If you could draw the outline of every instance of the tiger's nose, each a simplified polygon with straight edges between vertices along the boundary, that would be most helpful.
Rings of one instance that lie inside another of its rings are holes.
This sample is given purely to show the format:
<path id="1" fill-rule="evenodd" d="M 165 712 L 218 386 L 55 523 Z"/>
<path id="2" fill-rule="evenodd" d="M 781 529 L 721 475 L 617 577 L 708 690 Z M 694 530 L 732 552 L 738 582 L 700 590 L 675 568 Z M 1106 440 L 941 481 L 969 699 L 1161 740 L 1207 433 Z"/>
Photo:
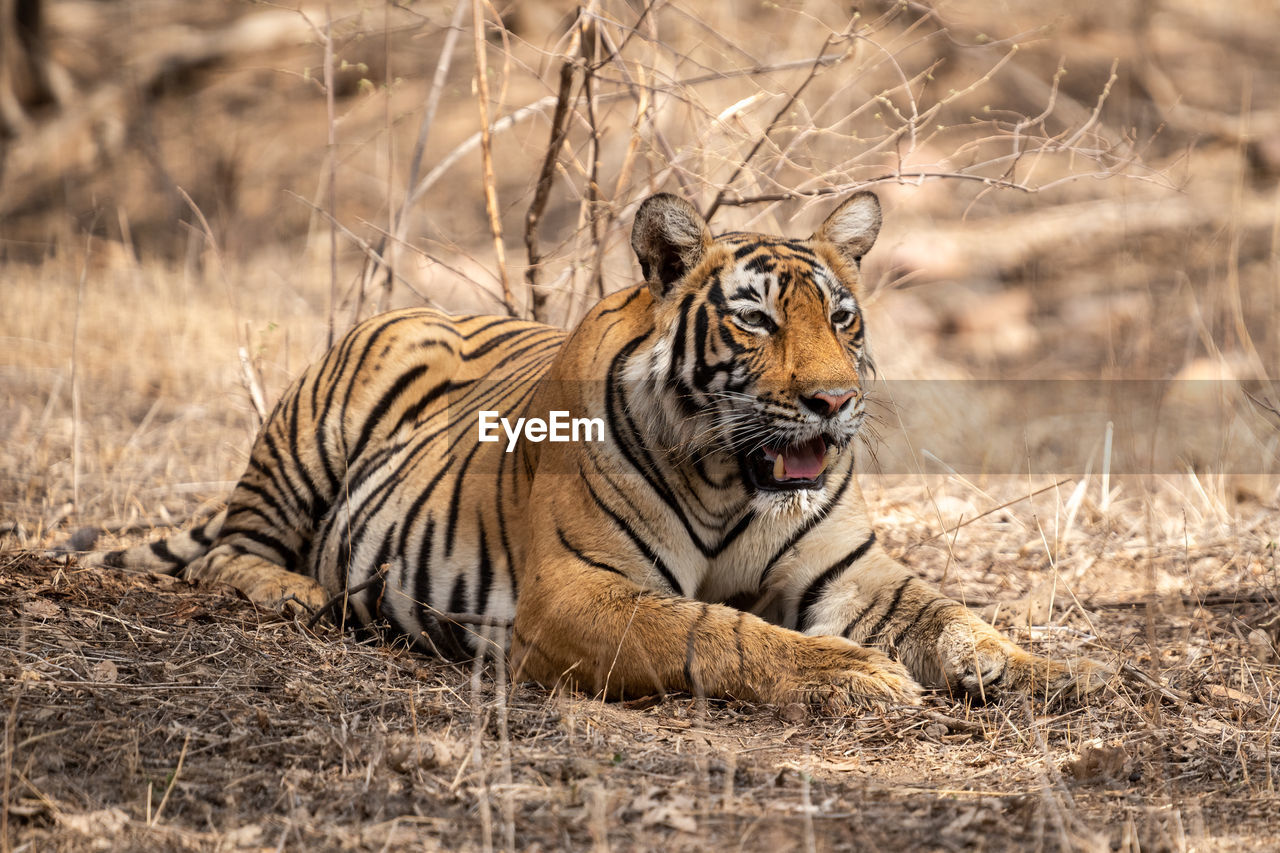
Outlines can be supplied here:
<path id="1" fill-rule="evenodd" d="M 800 397 L 800 402 L 805 408 L 822 417 L 832 417 L 841 412 L 848 402 L 858 396 L 858 390 L 848 391 L 830 392 L 824 391 Z"/>

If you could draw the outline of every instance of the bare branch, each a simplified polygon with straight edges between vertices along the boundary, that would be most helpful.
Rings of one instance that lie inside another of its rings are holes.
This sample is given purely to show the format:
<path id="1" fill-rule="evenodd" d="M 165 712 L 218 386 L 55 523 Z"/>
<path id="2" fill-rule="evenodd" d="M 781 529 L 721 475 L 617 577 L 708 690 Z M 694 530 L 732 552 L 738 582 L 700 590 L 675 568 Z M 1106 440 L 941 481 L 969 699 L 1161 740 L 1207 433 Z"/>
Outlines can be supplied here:
<path id="1" fill-rule="evenodd" d="M 527 214 L 525 240 L 528 262 L 526 277 L 530 295 L 533 320 L 546 323 L 545 312 L 546 294 L 538 289 L 538 280 L 541 258 L 537 246 L 538 228 L 549 198 L 556 162 L 568 132 L 569 105 L 575 68 L 572 58 L 568 57 L 562 62 L 559 74 L 559 87 L 556 105 L 551 124 L 550 139 L 536 186 L 534 197 Z"/>
<path id="2" fill-rule="evenodd" d="M 765 130 L 730 177 L 724 184 L 702 218 L 709 222 L 721 205 L 729 190 L 760 149 L 779 122 L 791 109 L 803 92 L 826 66 L 822 61 L 827 50 L 841 38 L 838 36 L 829 36 L 815 58 L 806 77 L 777 112 Z"/>
<path id="3" fill-rule="evenodd" d="M 336 115 L 334 85 L 334 60 L 331 9 L 326 4 L 326 19 L 323 37 L 324 51 L 323 69 L 327 126 L 327 205 L 329 216 L 330 284 L 328 314 L 328 346 L 332 347 L 335 339 L 335 315 L 337 296 L 337 239 L 336 216 L 336 174 L 337 166 Z"/>
<path id="4" fill-rule="evenodd" d="M 488 106 L 490 99 L 488 82 L 487 51 L 484 35 L 485 19 L 481 0 L 473 0 L 473 32 L 476 66 L 476 99 L 481 121 L 481 135 L 480 139 L 485 203 L 494 244 L 495 258 L 503 294 L 504 307 L 510 316 L 517 316 L 506 267 L 506 257 L 500 211 L 498 203 L 492 153 Z"/>
<path id="5" fill-rule="evenodd" d="M 374 265 L 366 278 L 372 278 L 380 265 L 386 265 L 388 284 L 393 281 L 397 248 L 405 242 L 409 223 L 409 214 L 412 207 L 421 194 L 415 194 L 414 189 L 417 184 L 431 128 L 434 124 L 435 117 L 462 26 L 462 19 L 469 5 L 463 0 L 457 0 L 434 73 L 423 111 L 410 162 L 405 196 L 393 222 L 392 233 L 395 239 L 386 247 L 386 259 L 380 264 Z"/>
<path id="6" fill-rule="evenodd" d="M 260 427 L 266 421 L 267 411 L 264 396 L 246 347 L 241 346 L 237 348 L 241 371 L 242 380 L 249 395 L 256 417 L 255 429 Z M 249 332 L 246 328 L 246 339 Z"/>
<path id="7" fill-rule="evenodd" d="M 345 608 L 347 602 L 355 595 L 383 583 L 391 565 L 385 562 L 375 574 L 360 583 L 345 589 L 333 596 L 323 604 L 311 615 L 306 624 L 307 629 L 313 629 L 321 619 L 341 605 Z"/>

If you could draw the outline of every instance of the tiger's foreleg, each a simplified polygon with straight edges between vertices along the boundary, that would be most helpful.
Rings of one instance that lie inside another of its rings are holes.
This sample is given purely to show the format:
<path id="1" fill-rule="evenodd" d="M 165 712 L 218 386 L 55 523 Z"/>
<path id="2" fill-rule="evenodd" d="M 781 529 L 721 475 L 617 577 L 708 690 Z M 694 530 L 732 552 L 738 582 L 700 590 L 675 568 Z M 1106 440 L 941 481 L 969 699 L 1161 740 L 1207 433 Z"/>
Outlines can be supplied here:
<path id="1" fill-rule="evenodd" d="M 1001 693 L 1018 693 L 1049 698 L 1065 694 L 1082 695 L 1103 687 L 1111 673 L 1103 664 L 1084 658 L 1054 660 L 1026 652 L 959 602 L 947 597 L 876 547 L 854 570 L 834 580 L 811 612 L 804 628 L 807 633 L 828 633 L 883 650 L 900 660 L 917 680 L 929 687 L 959 689 L 975 697 L 990 698 Z"/>
<path id="2" fill-rule="evenodd" d="M 612 572 L 569 564 L 532 566 L 517 605 L 511 658 L 518 678 L 530 678 L 550 687 L 566 681 L 586 690 L 612 697 L 658 694 L 677 690 L 705 696 L 733 697 L 768 703 L 802 702 L 833 711 L 872 704 L 900 704 L 917 702 L 919 687 L 904 668 L 879 651 L 865 648 L 838 637 L 805 635 L 770 624 L 753 615 L 723 605 L 709 604 L 645 589 Z"/>

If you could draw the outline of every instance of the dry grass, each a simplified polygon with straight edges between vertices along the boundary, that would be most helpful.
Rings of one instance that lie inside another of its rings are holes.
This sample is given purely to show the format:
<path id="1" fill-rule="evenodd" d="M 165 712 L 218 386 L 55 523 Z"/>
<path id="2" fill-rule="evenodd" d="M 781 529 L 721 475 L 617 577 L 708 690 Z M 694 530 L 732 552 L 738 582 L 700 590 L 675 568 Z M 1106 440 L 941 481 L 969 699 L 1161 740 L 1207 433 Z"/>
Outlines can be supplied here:
<path id="1" fill-rule="evenodd" d="M 854 26 L 836 4 L 592 4 L 572 28 L 554 3 L 522 3 L 501 33 L 483 4 L 461 4 L 491 21 L 482 63 L 463 32 L 451 62 L 440 61 L 450 8 L 410 6 L 268 18 L 259 9 L 176 2 L 133 19 L 129 4 L 52 3 L 56 53 L 78 79 L 84 100 L 10 145 L 0 200 L 0 586 L 1 850 L 62 849 L 966 849 L 1272 850 L 1278 844 L 1280 497 L 1274 365 L 1280 364 L 1280 86 L 1269 3 L 1072 3 L 1070 15 L 1047 14 L 1042 3 L 864 4 Z M 650 191 L 673 188 L 715 214 L 713 225 L 804 233 L 843 190 L 870 182 L 886 201 L 886 230 L 867 263 L 872 347 L 886 379 L 1213 379 L 1219 408 L 1172 400 L 1157 426 L 1196 427 L 1182 465 L 1107 467 L 1096 436 L 1056 420 L 1013 431 L 1016 464 L 970 474 L 938 436 L 983 436 L 982 420 L 929 400 L 881 420 L 881 469 L 863 479 L 881 535 L 905 562 L 1048 654 L 1089 653 L 1127 668 L 1109 695 L 1082 707 L 972 706 L 935 694 L 922 710 L 826 719 L 799 711 L 673 697 L 623 706 L 506 682 L 502 667 L 460 668 L 283 621 L 219 591 L 106 572 L 62 569 L 32 554 L 93 523 L 121 541 L 213 510 L 242 469 L 257 419 L 246 385 L 259 384 L 269 404 L 336 327 L 391 305 L 428 301 L 459 309 L 502 310 L 504 279 L 515 308 L 565 322 L 636 275 L 625 245 L 631 210 Z M 1088 470 L 1054 471 L 1044 431 L 1097 451 Z M 236 18 L 276 41 L 217 38 Z M 219 61 L 183 64 L 178 47 L 224 50 Z M 495 268 L 497 234 L 509 261 L 505 279 Z M 493 122 L 486 141 L 478 131 L 477 103 Z"/>
<path id="2" fill-rule="evenodd" d="M 1084 612 L 1076 608 L 1031 633 L 1041 648 L 1104 651 L 1159 679 L 1159 688 L 1130 679 L 1104 700 L 1068 709 L 1011 704 L 974 708 L 937 695 L 923 709 L 812 719 L 801 710 L 671 698 L 620 706 L 527 686 L 499 687 L 490 668 L 482 674 L 326 632 L 316 635 L 231 597 L 111 572 L 61 572 L 17 555 L 1 565 L 6 722 L 13 849 L 149 848 L 160 849 L 270 848 L 387 849 L 388 844 L 480 850 L 511 836 L 520 849 L 604 848 L 761 849 L 811 837 L 817 849 L 1069 849 L 1266 850 L 1274 843 L 1277 690 L 1280 667 L 1256 637 L 1276 637 L 1275 608 L 1260 602 L 1182 603 L 1180 599 Z"/>

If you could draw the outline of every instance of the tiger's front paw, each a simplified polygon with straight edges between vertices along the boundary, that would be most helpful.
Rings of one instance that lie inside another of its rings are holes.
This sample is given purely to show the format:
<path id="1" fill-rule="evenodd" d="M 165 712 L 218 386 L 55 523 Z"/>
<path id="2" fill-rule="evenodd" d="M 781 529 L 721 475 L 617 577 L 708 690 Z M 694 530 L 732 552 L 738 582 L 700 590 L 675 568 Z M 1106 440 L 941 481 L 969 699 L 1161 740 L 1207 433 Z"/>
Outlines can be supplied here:
<path id="1" fill-rule="evenodd" d="M 189 565 L 183 574 L 187 580 L 204 584 L 224 584 L 233 587 L 248 599 L 256 604 L 279 611 L 288 616 L 314 614 L 331 598 L 317 581 L 252 555 L 221 552 L 216 550 Z"/>
<path id="2" fill-rule="evenodd" d="M 1051 659 L 1029 653 L 989 628 L 990 633 L 975 637 L 962 630 L 944 634 L 940 642 L 940 649 L 946 681 L 971 696 L 986 700 L 1005 694 L 1017 693 L 1048 700 L 1064 697 L 1079 699 L 1104 687 L 1114 674 L 1111 669 L 1100 663 L 1087 658 Z"/>
<path id="3" fill-rule="evenodd" d="M 911 705 L 920 703 L 921 688 L 905 667 L 878 651 L 862 647 L 843 639 L 834 637 L 806 637 L 796 656 L 796 674 L 783 688 L 782 695 L 774 699 L 780 703 L 799 702 L 835 715 L 854 708 L 891 705 Z"/>

